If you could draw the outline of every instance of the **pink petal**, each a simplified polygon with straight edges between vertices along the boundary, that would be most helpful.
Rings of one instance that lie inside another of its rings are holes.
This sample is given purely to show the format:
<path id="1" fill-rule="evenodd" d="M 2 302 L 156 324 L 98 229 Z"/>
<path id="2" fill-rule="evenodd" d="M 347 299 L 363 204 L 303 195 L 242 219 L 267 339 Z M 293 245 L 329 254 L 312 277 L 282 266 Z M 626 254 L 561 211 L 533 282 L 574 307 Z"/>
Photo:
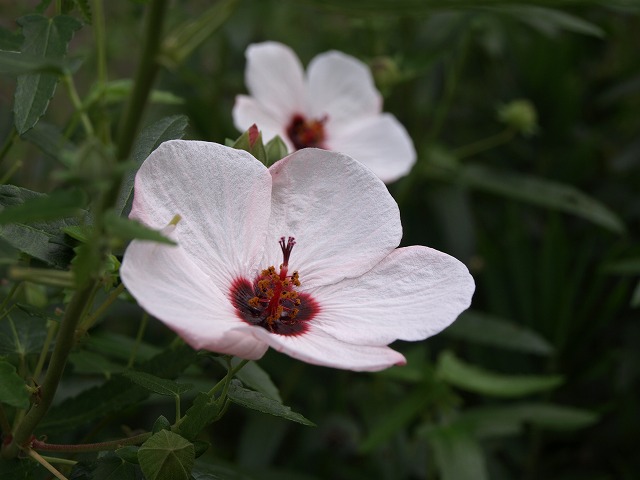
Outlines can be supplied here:
<path id="1" fill-rule="evenodd" d="M 428 247 L 414 246 L 395 250 L 371 270 L 360 277 L 308 291 L 319 304 L 320 312 L 312 321 L 316 328 L 344 342 L 372 345 L 387 345 L 397 339 L 411 341 L 422 340 L 439 332 L 451 324 L 461 312 L 468 308 L 475 288 L 474 281 L 464 264 L 453 257 Z"/>
<path id="2" fill-rule="evenodd" d="M 145 161 L 136 175 L 134 199 L 131 216 L 154 228 L 164 228 L 177 213 L 182 218 L 178 226 L 182 247 L 186 253 L 215 283 L 221 291 L 226 291 L 231 280 L 254 269 L 262 256 L 265 234 L 270 213 L 271 176 L 266 168 L 248 153 L 213 143 L 175 140 L 163 143 Z"/>
<path id="3" fill-rule="evenodd" d="M 285 126 L 289 123 L 294 113 L 303 113 L 305 97 L 304 71 L 298 58 L 290 48 L 277 42 L 265 42 L 251 45 L 246 50 L 247 63 L 245 73 L 245 82 L 249 91 L 254 98 L 273 119 Z"/>
<path id="4" fill-rule="evenodd" d="M 273 348 L 292 357 L 311 364 L 357 371 L 378 371 L 396 365 L 403 365 L 407 363 L 403 355 L 385 346 L 356 345 L 343 342 L 317 329 L 311 329 L 303 335 L 291 336 L 274 335 L 259 327 L 254 327 L 251 332 L 262 341 L 267 342 Z"/>
<path id="5" fill-rule="evenodd" d="M 384 114 L 366 118 L 355 121 L 346 128 L 340 129 L 331 123 L 327 121 L 327 147 L 332 150 L 343 152 L 366 165 L 382 180 L 386 183 L 392 182 L 409 173 L 416 160 L 416 152 L 412 141 L 404 127 L 403 127 L 392 114 Z"/>
<path id="6" fill-rule="evenodd" d="M 252 97 L 241 95 L 237 95 L 232 114 L 235 127 L 242 132 L 247 131 L 254 123 L 262 133 L 264 143 L 266 143 L 278 134 L 287 145 L 290 152 L 294 150 L 286 132 L 286 123 L 291 119 L 279 120 L 268 112 L 263 106 Z"/>
<path id="7" fill-rule="evenodd" d="M 371 72 L 365 64 L 355 58 L 336 51 L 330 51 L 315 57 L 310 63 L 307 70 L 308 86 L 308 100 L 310 107 L 308 114 L 315 118 L 322 118 L 326 113 L 329 121 L 333 123 L 336 129 L 344 128 L 351 122 L 364 117 L 376 115 L 382 110 L 382 97 L 375 87 Z"/>
<path id="8" fill-rule="evenodd" d="M 260 358 L 269 346 L 250 335 L 239 333 L 232 329 L 246 325 L 237 316 L 230 302 L 211 280 L 192 260 L 180 246 L 171 246 L 145 241 L 133 241 L 126 250 L 120 271 L 122 280 L 129 291 L 146 311 L 166 324 L 195 349 L 205 349 L 251 359 Z M 164 230 L 165 235 L 175 227 L 171 226 Z"/>
<path id="9" fill-rule="evenodd" d="M 298 270 L 302 284 L 307 288 L 317 285 L 327 285 L 343 279 L 360 276 L 379 262 L 399 244 L 402 234 L 398 206 L 382 182 L 366 167 L 343 154 L 317 149 L 305 149 L 295 152 L 272 166 L 270 172 L 273 178 L 271 217 L 267 236 L 265 266 L 273 265 L 277 267 L 282 261 L 282 253 L 277 242 L 281 236 L 294 236 L 296 241 L 289 264 L 290 270 Z"/>

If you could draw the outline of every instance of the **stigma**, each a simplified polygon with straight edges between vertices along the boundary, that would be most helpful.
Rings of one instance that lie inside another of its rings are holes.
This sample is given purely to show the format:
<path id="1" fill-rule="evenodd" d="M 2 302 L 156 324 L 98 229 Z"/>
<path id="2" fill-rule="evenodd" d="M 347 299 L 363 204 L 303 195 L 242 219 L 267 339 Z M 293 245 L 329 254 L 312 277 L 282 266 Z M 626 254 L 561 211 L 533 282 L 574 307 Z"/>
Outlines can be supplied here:
<path id="1" fill-rule="evenodd" d="M 308 119 L 300 114 L 295 114 L 286 130 L 289 139 L 297 150 L 310 147 L 323 148 L 326 137 L 324 124 L 326 123 L 328 117 L 326 116 L 318 120 L 314 119 Z"/>
<path id="2" fill-rule="evenodd" d="M 309 295 L 298 290 L 301 285 L 298 271 L 294 271 L 289 275 L 289 263 L 292 251 L 296 243 L 294 237 L 281 237 L 279 243 L 283 256 L 283 260 L 279 267 L 270 266 L 262 270 L 252 282 L 244 278 L 238 278 L 233 282 L 230 292 L 230 298 L 240 318 L 247 323 L 264 328 L 272 333 L 284 335 L 297 335 L 305 332 L 307 328 L 306 323 L 317 313 L 318 309 L 316 302 Z"/>

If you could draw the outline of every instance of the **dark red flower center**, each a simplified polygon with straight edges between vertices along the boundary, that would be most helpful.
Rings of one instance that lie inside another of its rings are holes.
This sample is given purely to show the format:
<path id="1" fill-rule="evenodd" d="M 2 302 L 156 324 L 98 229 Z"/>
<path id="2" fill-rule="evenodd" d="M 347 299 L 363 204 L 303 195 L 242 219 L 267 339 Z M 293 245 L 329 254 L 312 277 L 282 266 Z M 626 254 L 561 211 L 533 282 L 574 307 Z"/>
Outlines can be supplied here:
<path id="1" fill-rule="evenodd" d="M 303 115 L 297 114 L 292 117 L 291 122 L 287 128 L 287 134 L 296 149 L 300 149 L 309 147 L 324 148 L 323 144 L 326 138 L 324 125 L 327 120 L 326 116 L 318 120 L 314 119 L 306 119 Z"/>
<path id="2" fill-rule="evenodd" d="M 300 284 L 299 276 L 297 270 L 288 276 L 288 263 L 295 241 L 293 237 L 288 237 L 287 242 L 283 236 L 279 241 L 283 254 L 283 262 L 277 272 L 275 267 L 271 266 L 261 271 L 252 283 L 247 278 L 238 278 L 232 284 L 230 291 L 230 299 L 240 318 L 251 325 L 262 327 L 273 333 L 283 335 L 298 335 L 306 332 L 309 322 L 319 310 L 318 305 L 309 294 L 297 291 Z"/>

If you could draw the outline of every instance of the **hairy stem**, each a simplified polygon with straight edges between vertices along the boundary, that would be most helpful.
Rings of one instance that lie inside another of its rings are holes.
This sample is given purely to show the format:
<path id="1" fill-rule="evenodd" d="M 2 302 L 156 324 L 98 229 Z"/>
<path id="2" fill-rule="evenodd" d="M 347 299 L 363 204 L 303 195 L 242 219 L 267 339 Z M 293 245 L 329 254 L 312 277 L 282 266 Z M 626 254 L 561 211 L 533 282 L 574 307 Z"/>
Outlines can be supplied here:
<path id="1" fill-rule="evenodd" d="M 51 444 L 38 440 L 33 440 L 31 444 L 32 448 L 41 451 L 76 453 L 83 452 L 94 452 L 115 450 L 120 447 L 132 445 L 138 445 L 144 443 L 148 438 L 152 436 L 152 432 L 147 432 L 139 435 L 111 441 L 85 444 Z"/>

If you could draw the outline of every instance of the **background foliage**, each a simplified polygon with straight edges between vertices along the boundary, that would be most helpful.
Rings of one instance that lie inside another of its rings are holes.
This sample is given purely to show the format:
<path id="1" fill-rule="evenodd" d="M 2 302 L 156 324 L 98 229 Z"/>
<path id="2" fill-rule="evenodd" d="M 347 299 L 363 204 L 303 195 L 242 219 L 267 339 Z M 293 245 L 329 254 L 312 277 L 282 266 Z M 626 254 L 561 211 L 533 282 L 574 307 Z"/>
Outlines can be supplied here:
<path id="1" fill-rule="evenodd" d="M 634 1 L 502 1 L 350 0 L 171 2 L 156 44 L 159 56 L 144 57 L 141 18 L 155 1 L 104 2 L 73 1 L 0 3 L 0 205 L 0 249 L 3 302 L 0 323 L 0 400 L 11 423 L 30 403 L 39 375 L 72 292 L 99 277 L 92 311 L 81 320 L 54 405 L 35 430 L 53 443 L 87 443 L 151 431 L 142 447 L 124 447 L 106 454 L 74 454 L 75 466 L 60 466 L 70 478 L 180 478 L 185 469 L 196 479 L 600 479 L 638 479 L 640 349 L 639 221 L 640 217 L 640 72 L 637 54 L 640 6 Z M 234 96 L 243 92 L 244 50 L 249 43 L 275 39 L 293 47 L 305 64 L 318 53 L 336 48 L 368 62 L 385 97 L 385 110 L 394 113 L 409 130 L 420 156 L 412 174 L 389 187 L 401 206 L 405 244 L 427 244 L 456 256 L 468 264 L 478 284 L 472 308 L 442 334 L 424 343 L 394 345 L 406 354 L 410 364 L 375 374 L 358 374 L 310 366 L 270 351 L 258 365 L 250 362 L 224 390 L 232 403 L 218 404 L 205 394 L 225 375 L 226 361 L 179 346 L 170 331 L 144 316 L 118 284 L 117 269 L 126 240 L 155 234 L 121 219 L 129 209 L 132 171 L 162 140 L 181 137 L 221 142 L 239 135 L 230 121 Z M 140 122 L 122 125 L 123 110 L 145 78 L 132 79 L 141 62 L 161 60 L 152 92 Z M 1 478 L 47 478 L 48 472 L 31 460 L 2 460 Z M 170 428 L 177 398 L 188 415 L 178 431 Z M 123 189 L 116 188 L 125 166 Z"/>

